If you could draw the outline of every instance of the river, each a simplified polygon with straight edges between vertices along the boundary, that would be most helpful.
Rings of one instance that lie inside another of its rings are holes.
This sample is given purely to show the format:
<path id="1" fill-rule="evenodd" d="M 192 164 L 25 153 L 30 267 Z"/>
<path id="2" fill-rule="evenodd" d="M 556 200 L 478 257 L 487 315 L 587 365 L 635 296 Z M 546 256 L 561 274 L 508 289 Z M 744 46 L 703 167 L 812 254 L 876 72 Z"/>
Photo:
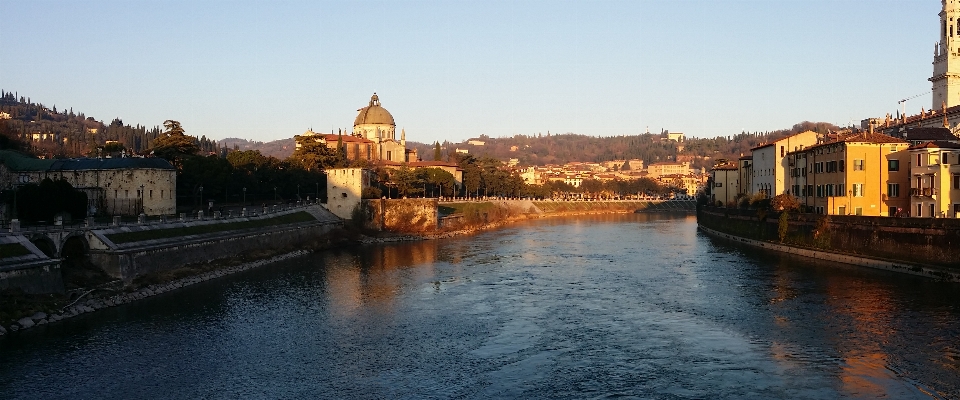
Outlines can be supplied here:
<path id="1" fill-rule="evenodd" d="M 695 217 L 648 214 L 541 219 L 474 235 L 441 240 L 363 247 L 313 254 L 200 284 L 133 303 L 0 338 L 0 392 L 3 398 L 468 398 L 813 398 L 960 398 L 960 286 L 917 277 L 758 251 L 717 241 L 697 231 Z"/>

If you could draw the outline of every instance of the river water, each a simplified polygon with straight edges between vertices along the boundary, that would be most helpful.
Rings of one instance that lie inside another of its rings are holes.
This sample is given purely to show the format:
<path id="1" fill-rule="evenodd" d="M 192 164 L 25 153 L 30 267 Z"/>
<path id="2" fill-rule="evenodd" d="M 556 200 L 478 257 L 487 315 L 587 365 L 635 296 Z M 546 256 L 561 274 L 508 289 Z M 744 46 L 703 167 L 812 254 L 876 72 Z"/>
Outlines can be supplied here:
<path id="1" fill-rule="evenodd" d="M 467 237 L 331 251 L 290 260 L 0 339 L 0 398 L 468 398 L 812 398 L 960 398 L 960 285 L 741 248 L 698 234 L 694 217 L 644 214 L 537 220 Z"/>

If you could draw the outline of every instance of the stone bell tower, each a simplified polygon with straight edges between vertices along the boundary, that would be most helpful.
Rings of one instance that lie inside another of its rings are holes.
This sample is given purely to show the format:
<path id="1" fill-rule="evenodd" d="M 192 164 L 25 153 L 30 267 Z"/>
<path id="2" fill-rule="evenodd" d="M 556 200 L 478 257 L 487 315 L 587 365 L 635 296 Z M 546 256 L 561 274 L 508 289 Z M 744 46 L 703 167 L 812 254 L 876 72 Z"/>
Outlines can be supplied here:
<path id="1" fill-rule="evenodd" d="M 941 37 L 935 46 L 933 75 L 929 80 L 932 84 L 932 109 L 937 110 L 944 106 L 949 107 L 960 105 L 960 0 L 942 0 L 942 10 L 940 14 L 940 30 Z"/>

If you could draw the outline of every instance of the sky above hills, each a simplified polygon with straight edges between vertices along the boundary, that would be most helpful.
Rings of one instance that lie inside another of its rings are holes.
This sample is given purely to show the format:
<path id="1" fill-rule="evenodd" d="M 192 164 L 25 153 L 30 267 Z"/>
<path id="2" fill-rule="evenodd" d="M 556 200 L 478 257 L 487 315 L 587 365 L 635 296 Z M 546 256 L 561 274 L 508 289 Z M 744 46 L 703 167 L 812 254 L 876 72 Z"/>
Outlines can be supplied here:
<path id="1" fill-rule="evenodd" d="M 897 111 L 899 99 L 924 94 L 906 104 L 908 114 L 931 108 L 930 83 L 933 49 L 938 36 L 940 0 L 717 0 L 538 1 L 534 0 L 260 1 L 43 1 L 0 0 L 0 87 L 49 106 L 69 107 L 108 122 L 118 116 L 127 124 L 160 125 L 166 119 L 180 120 L 188 134 L 218 139 L 236 137 L 264 141 L 287 138 L 309 129 L 326 132 L 351 128 L 355 116 L 375 92 L 411 141 L 462 141 L 470 137 L 570 132 L 595 136 L 629 135 L 664 129 L 705 137 L 787 128 L 803 119 L 846 125 Z"/>

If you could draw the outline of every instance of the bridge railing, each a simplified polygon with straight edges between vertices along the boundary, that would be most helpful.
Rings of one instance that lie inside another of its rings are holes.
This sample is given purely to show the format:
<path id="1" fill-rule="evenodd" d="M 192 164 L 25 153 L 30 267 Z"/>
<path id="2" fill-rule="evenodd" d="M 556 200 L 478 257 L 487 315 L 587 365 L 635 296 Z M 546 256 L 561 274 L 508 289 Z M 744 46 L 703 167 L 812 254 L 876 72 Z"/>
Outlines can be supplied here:
<path id="1" fill-rule="evenodd" d="M 268 206 L 263 206 L 229 209 L 222 213 L 218 210 L 212 215 L 204 211 L 193 213 L 181 213 L 177 215 L 142 216 L 126 217 L 92 218 L 59 222 L 43 222 L 32 224 L 27 224 L 22 221 L 0 220 L 0 235 L 82 230 L 97 229 L 120 226 L 131 226 L 156 225 L 179 222 L 222 220 L 228 220 L 242 218 L 255 218 L 268 216 L 279 212 L 306 208 L 318 204 L 313 202 L 298 202 L 293 204 L 280 204 Z"/>

